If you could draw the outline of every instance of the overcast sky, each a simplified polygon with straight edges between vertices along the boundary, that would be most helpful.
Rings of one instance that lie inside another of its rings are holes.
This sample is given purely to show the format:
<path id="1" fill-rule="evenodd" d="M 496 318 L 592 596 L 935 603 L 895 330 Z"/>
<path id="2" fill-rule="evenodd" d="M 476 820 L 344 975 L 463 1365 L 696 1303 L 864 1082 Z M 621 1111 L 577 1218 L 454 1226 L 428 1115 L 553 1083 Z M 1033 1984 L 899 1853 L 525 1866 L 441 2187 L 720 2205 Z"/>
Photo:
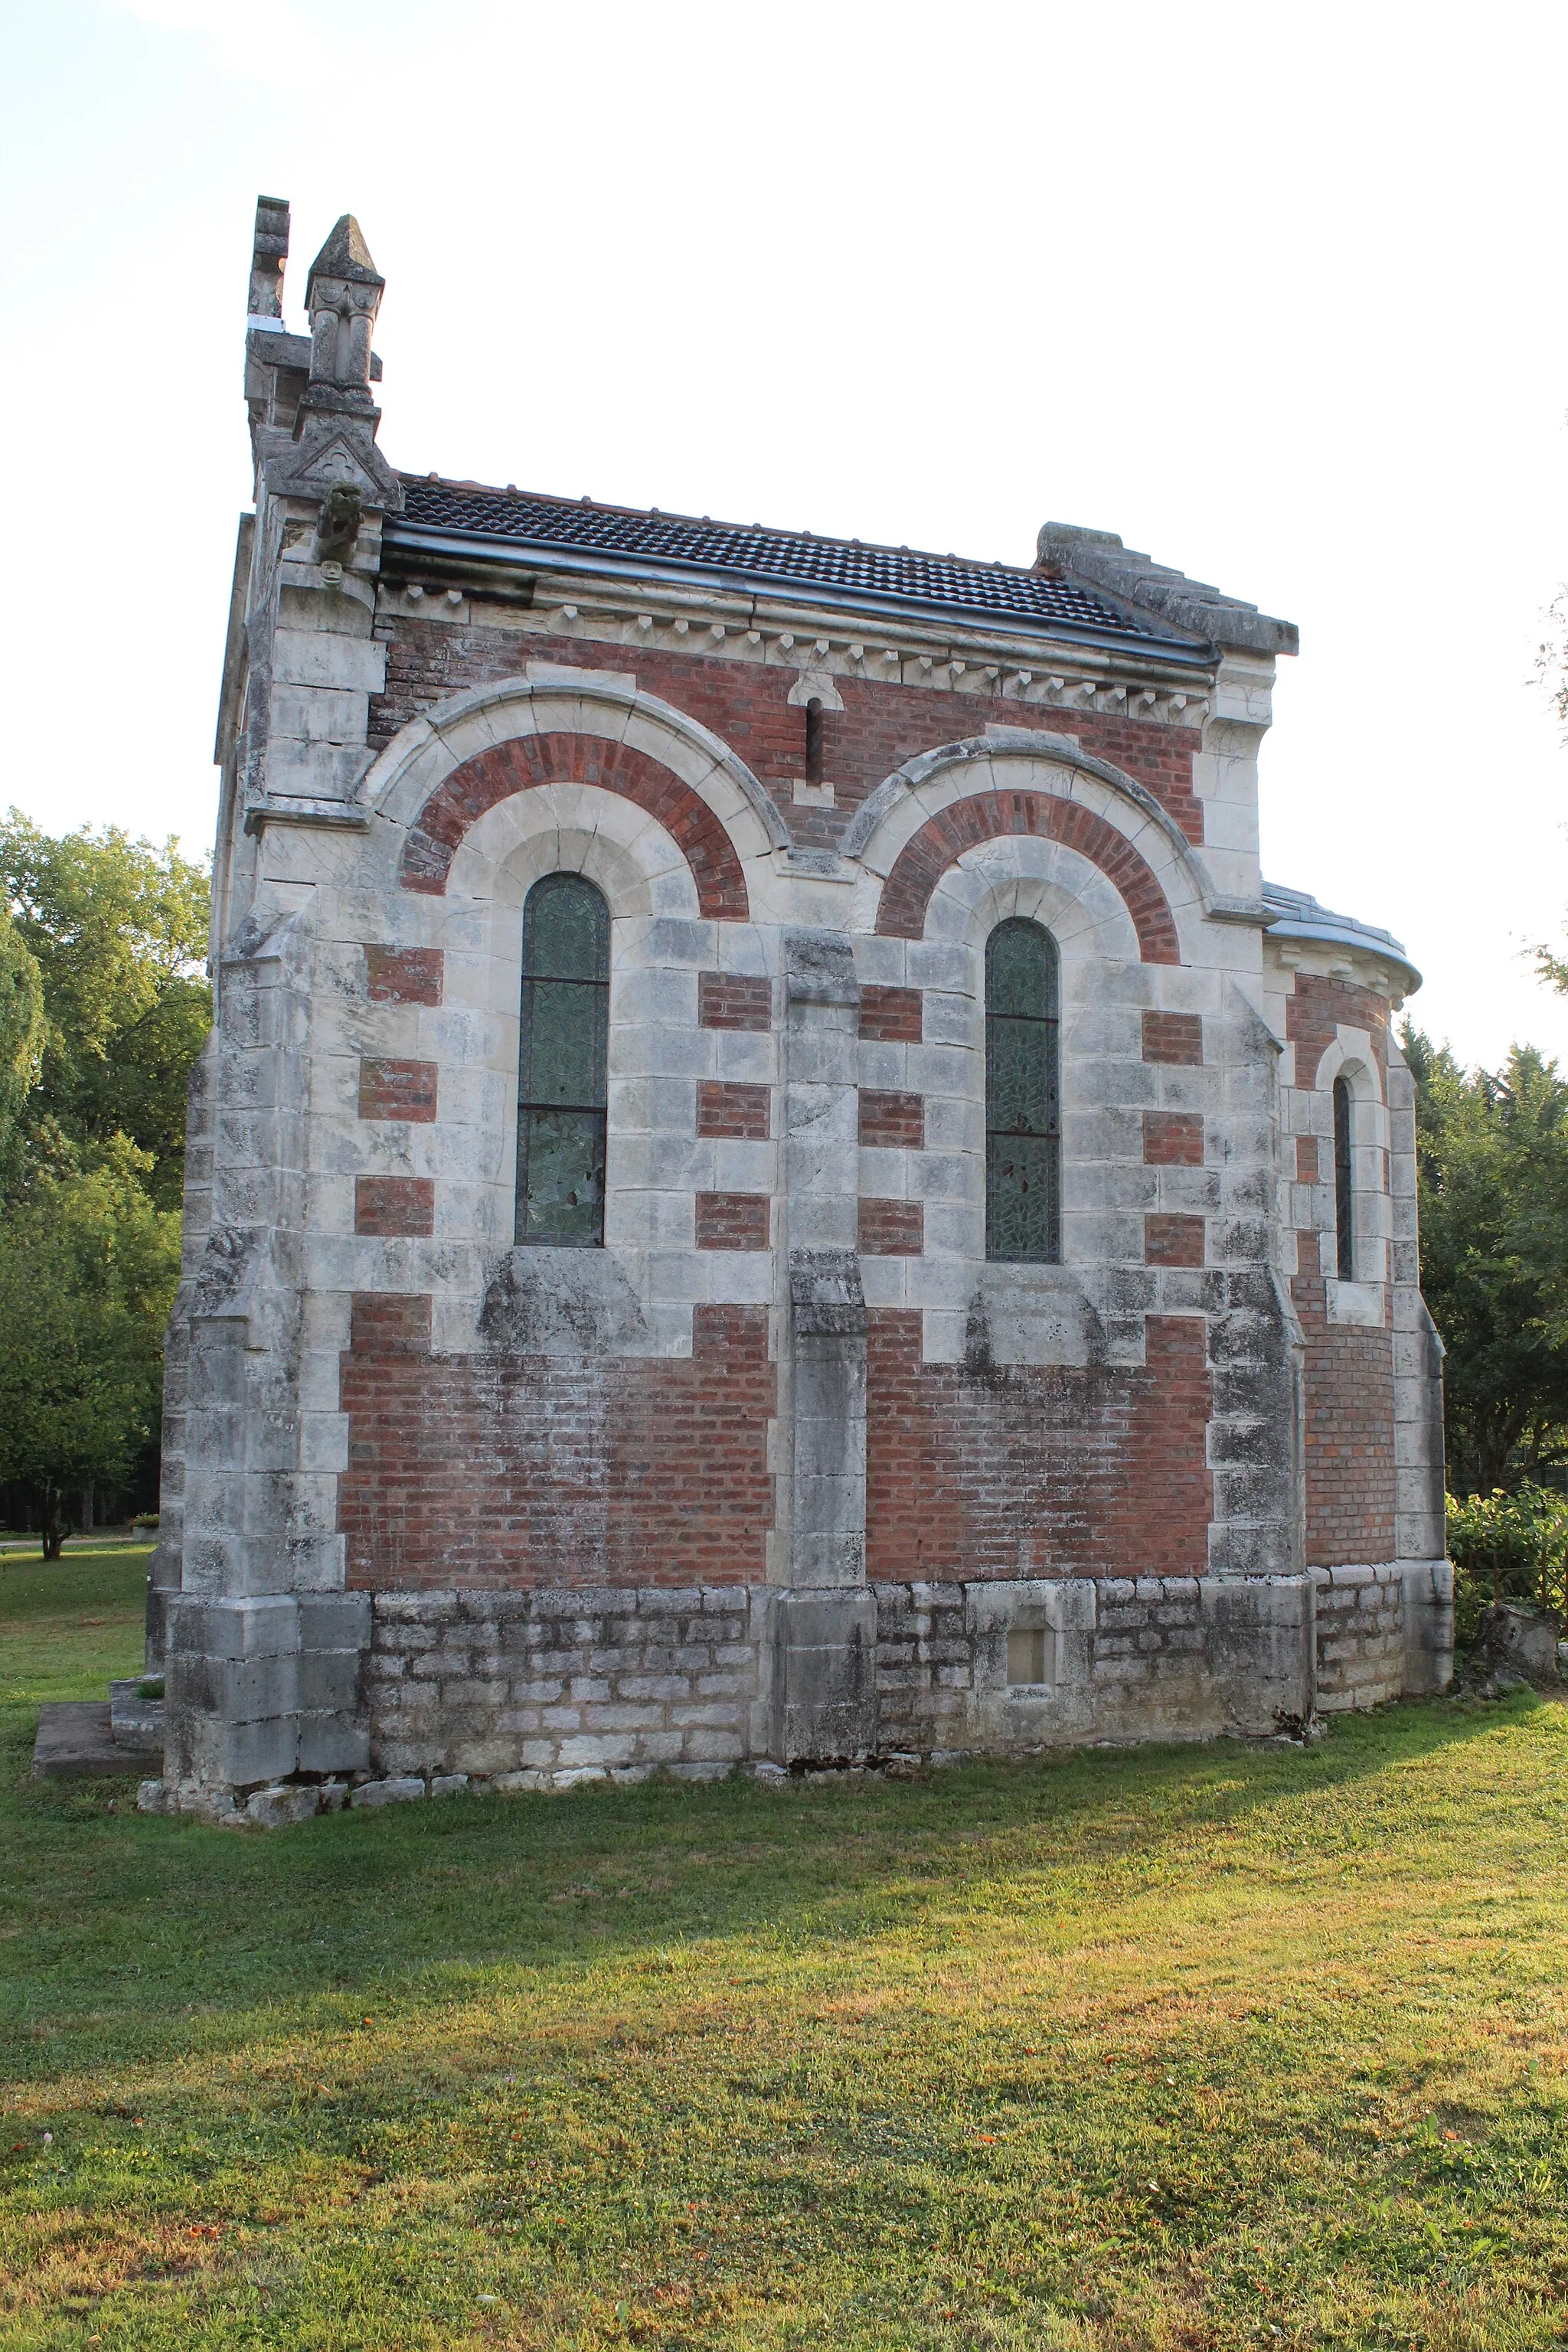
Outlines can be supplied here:
<path id="1" fill-rule="evenodd" d="M 1561 219 L 1568 11 L 1561 5 L 1148 6 L 648 5 L 219 5 L 219 0 L 0 5 L 3 418 L 8 463 L 3 636 L 9 704 L 0 793 L 52 828 L 110 821 L 205 852 L 216 804 L 211 751 L 236 520 L 250 491 L 241 384 L 243 317 L 256 194 L 293 201 L 286 316 L 299 329 L 307 265 L 340 212 L 354 211 L 385 278 L 382 447 L 405 467 L 1026 562 L 1047 517 L 1097 526 L 1300 625 L 1302 656 L 1282 668 L 1262 770 L 1265 873 L 1394 931 L 1428 977 L 1411 1012 L 1469 1061 L 1497 1062 L 1518 1037 L 1568 1057 L 1568 1002 L 1542 991 L 1521 950 L 1568 929 L 1568 753 L 1531 667 L 1568 561 L 1568 314 Z"/>

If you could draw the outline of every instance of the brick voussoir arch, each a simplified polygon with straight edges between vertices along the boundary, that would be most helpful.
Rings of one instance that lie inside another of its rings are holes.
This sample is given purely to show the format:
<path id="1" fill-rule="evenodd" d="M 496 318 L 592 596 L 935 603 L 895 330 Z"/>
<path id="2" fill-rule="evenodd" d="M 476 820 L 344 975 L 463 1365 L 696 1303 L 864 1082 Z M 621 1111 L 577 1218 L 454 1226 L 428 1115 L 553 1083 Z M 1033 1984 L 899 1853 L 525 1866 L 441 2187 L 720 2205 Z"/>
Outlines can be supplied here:
<path id="1" fill-rule="evenodd" d="M 721 822 L 689 785 L 650 755 L 619 741 L 585 734 L 560 731 L 519 737 L 468 758 L 427 795 L 407 834 L 399 865 L 399 887 L 427 895 L 444 895 L 454 855 L 472 824 L 501 801 L 556 781 L 592 785 L 628 799 L 665 828 L 683 855 L 696 885 L 700 914 L 707 919 L 749 920 L 749 897 L 740 858 Z"/>
<path id="2" fill-rule="evenodd" d="M 880 935 L 915 940 L 922 937 L 929 903 L 942 877 L 967 850 L 999 837 L 1030 835 L 1058 842 L 1084 856 L 1115 886 L 1133 922 L 1142 962 L 1180 964 L 1181 955 L 1174 919 L 1161 883 L 1140 852 L 1114 826 L 1082 804 L 1040 790 L 993 789 L 963 798 L 929 818 L 899 855 L 885 880 L 875 927 Z"/>

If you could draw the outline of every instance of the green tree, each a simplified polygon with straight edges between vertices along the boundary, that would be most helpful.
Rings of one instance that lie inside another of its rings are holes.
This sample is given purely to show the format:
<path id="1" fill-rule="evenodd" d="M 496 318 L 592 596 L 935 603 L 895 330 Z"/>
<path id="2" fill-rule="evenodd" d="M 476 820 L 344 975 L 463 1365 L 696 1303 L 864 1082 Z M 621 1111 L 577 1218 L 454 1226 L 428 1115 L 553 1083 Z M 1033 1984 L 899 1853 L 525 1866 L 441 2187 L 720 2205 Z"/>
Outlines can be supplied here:
<path id="1" fill-rule="evenodd" d="M 41 974 L 35 959 L 4 904 L 0 902 L 0 1196 L 15 1171 L 17 1125 L 25 1106 L 38 1081 L 45 1025 Z"/>
<path id="2" fill-rule="evenodd" d="M 162 1342 L 179 1276 L 179 1215 L 154 1207 L 144 1188 L 148 1157 L 117 1137 L 94 1168 L 65 1176 L 39 1175 L 6 1212 L 0 1241 L 0 1483 L 26 1482 L 43 1496 L 44 1557 L 58 1557 L 67 1496 L 89 1485 L 124 1483 L 158 1432 L 161 1405 Z"/>
<path id="3" fill-rule="evenodd" d="M 1515 1046 L 1501 1071 L 1466 1073 L 1449 1053 L 1407 1024 L 1402 1043 L 1416 1085 L 1423 1289 L 1447 1350 L 1445 1381 L 1449 1484 L 1455 1493 L 1491 1493 L 1568 1459 L 1568 1083 L 1537 1049 Z"/>
<path id="4" fill-rule="evenodd" d="M 117 1134 L 126 1136 L 147 1158 L 146 1187 L 158 1208 L 177 1208 L 183 1188 L 186 1078 L 211 1022 L 211 989 L 205 976 L 210 895 L 205 870 L 184 858 L 172 840 L 161 851 L 112 827 L 52 837 L 14 808 L 0 827 L 0 891 L 41 977 L 45 1024 L 39 1076 L 23 1113 L 29 1165 L 39 1171 L 91 1166 Z"/>

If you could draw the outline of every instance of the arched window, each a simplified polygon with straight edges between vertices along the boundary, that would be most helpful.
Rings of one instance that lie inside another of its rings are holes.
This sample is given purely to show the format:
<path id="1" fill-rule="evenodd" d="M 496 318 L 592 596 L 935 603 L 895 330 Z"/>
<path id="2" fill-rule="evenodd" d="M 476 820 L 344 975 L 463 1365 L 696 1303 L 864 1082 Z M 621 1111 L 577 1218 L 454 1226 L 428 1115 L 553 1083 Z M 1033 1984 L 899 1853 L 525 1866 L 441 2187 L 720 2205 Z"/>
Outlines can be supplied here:
<path id="1" fill-rule="evenodd" d="M 609 913 L 601 892 L 580 876 L 558 873 L 540 878 L 527 895 L 523 921 L 515 1238 L 518 1244 L 597 1247 L 603 1244 L 606 1110 Z"/>
<path id="2" fill-rule="evenodd" d="M 986 1258 L 1005 1262 L 1058 1262 L 1060 1255 L 1059 1097 L 1059 978 L 1058 950 L 1049 934 L 1032 921 L 1016 918 L 999 924 L 988 939 L 985 963 L 986 1102 Z"/>
<path id="3" fill-rule="evenodd" d="M 1353 1280 L 1354 1267 L 1352 1170 L 1352 1098 L 1348 1081 L 1342 1075 L 1332 1081 L 1332 1103 L 1334 1157 L 1334 1193 L 1337 1276 L 1342 1280 Z"/>

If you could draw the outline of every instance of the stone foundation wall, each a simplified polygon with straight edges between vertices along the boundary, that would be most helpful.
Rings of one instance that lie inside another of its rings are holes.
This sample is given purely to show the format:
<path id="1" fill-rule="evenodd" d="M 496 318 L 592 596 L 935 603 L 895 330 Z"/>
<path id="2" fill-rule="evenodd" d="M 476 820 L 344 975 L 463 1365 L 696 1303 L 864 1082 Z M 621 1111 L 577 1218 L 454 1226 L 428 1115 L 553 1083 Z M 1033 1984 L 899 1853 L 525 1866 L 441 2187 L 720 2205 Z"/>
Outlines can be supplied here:
<path id="1" fill-rule="evenodd" d="M 541 1775 L 660 1767 L 699 1778 L 722 1771 L 750 1752 L 767 1591 L 731 1588 L 629 1591 L 604 1587 L 495 1591 L 381 1593 L 374 1597 L 369 1680 L 373 1761 L 383 1773 L 455 1772 L 488 1777 L 523 1771 Z"/>
<path id="2" fill-rule="evenodd" d="M 1330 1712 L 1369 1707 L 1401 1696 L 1411 1685 L 1407 1672 L 1405 1568 L 1400 1562 L 1371 1566 L 1339 1566 L 1310 1570 L 1316 1596 L 1317 1701 L 1320 1711 Z"/>
<path id="3" fill-rule="evenodd" d="M 1364 1707 L 1427 1684 L 1424 1659 L 1406 1661 L 1405 1564 L 1280 1577 L 875 1582 L 877 1753 L 1015 1752 L 1086 1741 L 1271 1735 L 1321 1709 Z M 368 1675 L 371 1768 L 381 1774 L 523 1775 L 527 1786 L 568 1785 L 576 1776 L 638 1776 L 654 1769 L 709 1778 L 772 1751 L 784 1596 L 775 1587 L 380 1593 L 374 1597 Z"/>

